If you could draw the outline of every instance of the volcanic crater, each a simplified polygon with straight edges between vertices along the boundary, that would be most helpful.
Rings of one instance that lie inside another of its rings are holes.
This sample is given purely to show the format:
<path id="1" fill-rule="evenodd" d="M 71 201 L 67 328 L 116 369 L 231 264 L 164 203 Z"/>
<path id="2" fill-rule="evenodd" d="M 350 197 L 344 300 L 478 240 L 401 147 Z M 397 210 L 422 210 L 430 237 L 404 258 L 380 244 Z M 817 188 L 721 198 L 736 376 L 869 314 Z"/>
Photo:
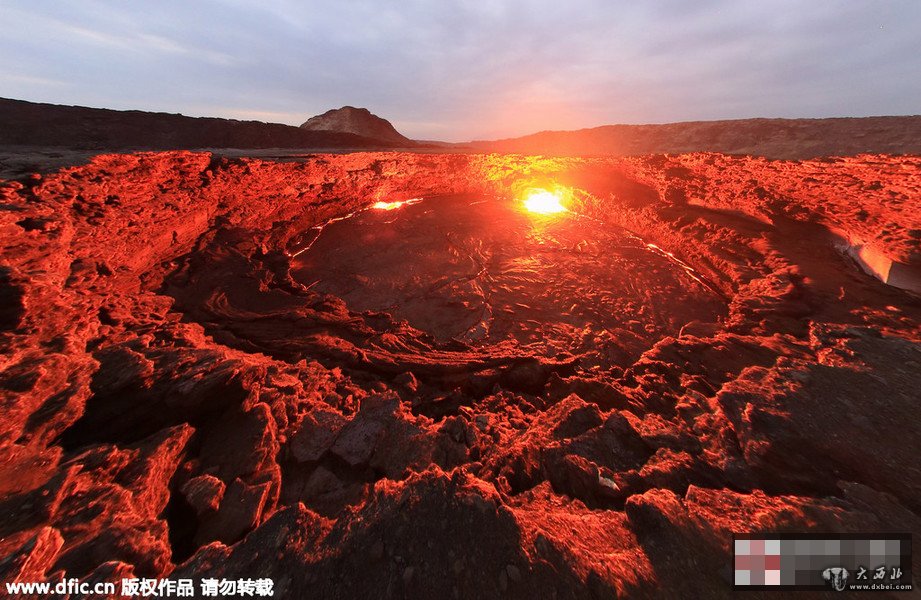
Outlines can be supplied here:
<path id="1" fill-rule="evenodd" d="M 921 158 L 877 155 L 797 161 L 694 154 L 615 158 L 546 158 L 509 155 L 374 153 L 309 156 L 286 162 L 219 158 L 207 153 L 165 152 L 97 156 L 85 165 L 0 184 L 3 265 L 0 269 L 0 391 L 7 421 L 0 432 L 0 568 L 5 578 L 111 580 L 127 577 L 273 577 L 277 596 L 307 590 L 321 597 L 715 597 L 728 594 L 732 531 L 921 531 L 918 394 L 921 384 L 921 226 Z M 562 190 L 565 210 L 551 214 L 531 213 L 522 202 L 533 189 Z"/>

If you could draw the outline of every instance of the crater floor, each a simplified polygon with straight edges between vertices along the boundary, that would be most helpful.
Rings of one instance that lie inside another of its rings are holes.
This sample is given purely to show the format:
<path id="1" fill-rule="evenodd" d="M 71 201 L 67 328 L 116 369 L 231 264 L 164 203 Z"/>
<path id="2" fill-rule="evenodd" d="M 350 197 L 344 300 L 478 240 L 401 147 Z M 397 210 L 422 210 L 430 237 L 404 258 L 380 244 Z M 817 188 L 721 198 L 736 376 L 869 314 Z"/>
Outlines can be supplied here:
<path id="1" fill-rule="evenodd" d="M 753 531 L 854 532 L 902 531 L 921 536 L 921 419 L 921 298 L 912 290 L 921 260 L 921 157 L 881 155 L 789 162 L 701 153 L 620 158 L 546 158 L 509 155 L 366 154 L 310 155 L 286 163 L 176 152 L 95 156 L 88 164 L 0 184 L 0 581 L 115 581 L 133 577 L 274 579 L 276 597 L 549 598 L 729 598 L 732 533 Z M 542 186 L 570 189 L 569 213 L 541 217 L 521 210 L 521 190 Z M 372 209 L 377 203 L 403 203 L 392 211 Z"/>
<path id="2" fill-rule="evenodd" d="M 553 214 L 530 213 L 520 199 L 468 195 L 430 198 L 395 207 L 365 210 L 327 225 L 306 250 L 298 254 L 292 263 L 292 276 L 312 290 L 342 298 L 349 310 L 387 312 L 442 341 L 457 338 L 477 344 L 495 343 L 510 339 L 520 344 L 539 346 L 546 355 L 578 353 L 584 338 L 621 328 L 656 341 L 669 334 L 676 335 L 682 325 L 694 320 L 712 322 L 725 313 L 725 302 L 660 252 L 656 253 L 627 231 L 569 211 Z"/>

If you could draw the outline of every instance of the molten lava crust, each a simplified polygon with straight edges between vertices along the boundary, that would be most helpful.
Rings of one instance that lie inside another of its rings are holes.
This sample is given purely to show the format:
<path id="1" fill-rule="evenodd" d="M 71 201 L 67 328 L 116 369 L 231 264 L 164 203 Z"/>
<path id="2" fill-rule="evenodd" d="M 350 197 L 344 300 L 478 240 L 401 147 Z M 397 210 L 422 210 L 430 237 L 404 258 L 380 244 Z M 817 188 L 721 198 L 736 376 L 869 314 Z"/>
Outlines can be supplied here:
<path id="1" fill-rule="evenodd" d="M 921 158 L 876 156 L 796 162 L 702 154 L 601 159 L 545 159 L 508 155 L 349 154 L 282 163 L 177 152 L 97 156 L 89 164 L 23 182 L 0 182 L 0 349 L 0 512 L 0 579 L 115 581 L 130 577 L 273 578 L 276 597 L 358 598 L 387 597 L 459 598 L 718 597 L 730 594 L 731 533 L 751 531 L 921 531 L 921 422 L 918 417 L 921 382 Z"/>

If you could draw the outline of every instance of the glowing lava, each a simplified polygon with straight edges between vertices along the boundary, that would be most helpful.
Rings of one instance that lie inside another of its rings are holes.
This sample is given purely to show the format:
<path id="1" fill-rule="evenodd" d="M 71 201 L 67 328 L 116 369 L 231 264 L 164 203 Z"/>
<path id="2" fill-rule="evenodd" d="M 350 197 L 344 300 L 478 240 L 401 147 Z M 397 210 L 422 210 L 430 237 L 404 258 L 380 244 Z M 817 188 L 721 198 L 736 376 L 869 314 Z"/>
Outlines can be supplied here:
<path id="1" fill-rule="evenodd" d="M 524 201 L 524 205 L 527 210 L 540 214 L 551 214 L 563 212 L 567 210 L 561 203 L 561 197 L 558 193 L 554 193 L 546 190 L 539 189 L 530 191 L 527 198 Z"/>
<path id="2" fill-rule="evenodd" d="M 371 206 L 372 209 L 381 210 L 394 210 L 405 205 L 411 205 L 420 202 L 422 198 L 413 198 L 409 200 L 388 202 L 379 201 Z"/>

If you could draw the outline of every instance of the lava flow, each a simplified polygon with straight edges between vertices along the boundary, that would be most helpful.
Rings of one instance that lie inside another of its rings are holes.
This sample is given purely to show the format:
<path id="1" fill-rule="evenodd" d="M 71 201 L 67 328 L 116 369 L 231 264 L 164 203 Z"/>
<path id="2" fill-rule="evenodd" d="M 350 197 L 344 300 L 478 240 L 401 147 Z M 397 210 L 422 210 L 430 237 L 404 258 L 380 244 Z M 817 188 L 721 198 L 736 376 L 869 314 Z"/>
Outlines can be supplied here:
<path id="1" fill-rule="evenodd" d="M 553 214 L 563 212 L 567 210 L 561 203 L 561 194 L 541 189 L 529 191 L 523 203 L 527 210 L 540 214 Z"/>
<path id="2" fill-rule="evenodd" d="M 875 155 L 839 159 L 783 161 L 701 154 L 555 159 L 504 155 L 386 153 L 309 156 L 287 162 L 218 158 L 207 153 L 169 152 L 97 156 L 87 164 L 23 182 L 0 181 L 0 349 L 0 403 L 0 575 L 7 581 L 120 581 L 124 578 L 272 578 L 276 597 L 584 598 L 643 597 L 706 598 L 727 594 L 733 531 L 921 531 L 921 426 L 917 417 L 921 372 L 921 158 Z"/>

